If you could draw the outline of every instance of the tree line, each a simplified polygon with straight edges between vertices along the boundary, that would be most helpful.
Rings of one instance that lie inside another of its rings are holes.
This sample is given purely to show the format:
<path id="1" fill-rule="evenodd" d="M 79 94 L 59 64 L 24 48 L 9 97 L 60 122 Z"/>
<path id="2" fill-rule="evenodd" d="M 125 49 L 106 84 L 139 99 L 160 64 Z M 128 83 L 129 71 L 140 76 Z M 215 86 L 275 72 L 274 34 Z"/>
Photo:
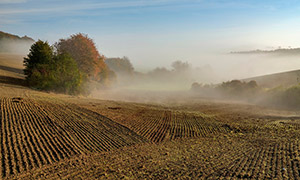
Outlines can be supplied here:
<path id="1" fill-rule="evenodd" d="M 87 86 L 91 84 L 96 85 L 96 87 L 101 87 L 108 86 L 116 77 L 115 73 L 106 65 L 104 61 L 105 57 L 99 53 L 92 39 L 91 39 L 86 35 L 80 33 L 71 36 L 66 39 L 61 39 L 53 45 L 51 46 L 46 42 L 39 40 L 32 45 L 29 53 L 25 59 L 24 57 L 24 64 L 25 68 L 24 71 L 28 84 L 32 87 L 42 90 L 54 91 L 69 94 L 84 94 L 89 93 Z"/>

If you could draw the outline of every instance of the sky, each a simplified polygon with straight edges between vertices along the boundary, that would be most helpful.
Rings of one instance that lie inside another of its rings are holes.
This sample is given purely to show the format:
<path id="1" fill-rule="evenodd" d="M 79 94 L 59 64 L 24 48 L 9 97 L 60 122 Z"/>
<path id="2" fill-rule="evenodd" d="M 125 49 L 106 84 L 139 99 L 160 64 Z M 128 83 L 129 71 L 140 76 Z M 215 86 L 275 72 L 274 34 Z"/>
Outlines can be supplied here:
<path id="1" fill-rule="evenodd" d="M 178 60 L 187 61 L 196 66 L 210 65 L 214 68 L 220 68 L 224 65 L 222 59 L 214 58 L 210 55 L 223 54 L 232 51 L 259 49 L 273 49 L 279 47 L 300 47 L 300 1 L 296 0 L 169 0 L 61 0 L 0 0 L 0 30 L 21 36 L 26 35 L 35 39 L 47 40 L 52 43 L 76 33 L 84 33 L 93 39 L 100 53 L 108 57 L 120 57 L 127 56 L 138 70 L 145 71 L 158 66 L 164 66 L 169 67 L 173 61 Z"/>

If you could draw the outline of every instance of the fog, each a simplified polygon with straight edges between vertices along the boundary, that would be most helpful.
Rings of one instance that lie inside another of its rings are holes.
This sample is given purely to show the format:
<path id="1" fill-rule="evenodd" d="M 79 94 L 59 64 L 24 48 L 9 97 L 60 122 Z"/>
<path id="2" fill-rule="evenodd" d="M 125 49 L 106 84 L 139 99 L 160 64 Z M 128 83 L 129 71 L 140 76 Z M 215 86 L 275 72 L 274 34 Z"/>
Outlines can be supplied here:
<path id="1" fill-rule="evenodd" d="M 264 53 L 260 54 L 236 54 L 228 53 L 213 54 L 205 56 L 205 60 L 202 66 L 196 66 L 187 61 L 176 60 L 167 67 L 158 66 L 145 72 L 140 72 L 136 68 L 132 74 L 117 74 L 117 80 L 110 89 L 98 91 L 98 90 L 93 91 L 92 97 L 103 99 L 118 100 L 140 102 L 167 102 L 185 99 L 192 99 L 196 97 L 209 98 L 226 99 L 222 93 L 218 92 L 213 89 L 223 82 L 225 82 L 237 79 L 241 80 L 253 77 L 300 69 L 300 62 L 296 55 L 288 55 L 268 54 Z M 204 93 L 195 93 L 191 91 L 192 84 L 196 82 L 203 85 L 211 86 Z M 258 96 L 266 96 L 259 93 L 251 103 L 261 102 L 263 100 Z M 249 97 L 242 97 L 242 94 L 241 97 L 232 99 L 245 101 L 249 102 Z M 280 85 L 277 81 L 276 86 Z M 259 87 L 263 84 L 258 84 Z M 206 62 L 212 62 L 209 64 Z"/>
<path id="2" fill-rule="evenodd" d="M 213 55 L 210 56 L 212 62 L 210 66 L 214 71 L 217 77 L 221 77 L 216 81 L 220 82 L 235 79 L 242 79 L 270 74 L 300 69 L 300 62 L 297 56 L 284 56 L 278 55 L 256 54 L 231 54 L 227 53 L 229 54 Z"/>
<path id="3" fill-rule="evenodd" d="M 295 55 L 286 56 L 273 54 L 234 54 L 227 52 L 229 53 L 206 55 L 203 65 L 198 66 L 194 65 L 187 61 L 181 60 L 174 61 L 167 67 L 158 66 L 145 72 L 141 72 L 138 68 L 134 70 L 140 73 L 133 76 L 127 76 L 123 74 L 118 76 L 119 82 L 123 86 L 131 87 L 134 89 L 139 89 L 154 90 L 186 90 L 190 89 L 192 83 L 195 82 L 206 84 L 218 84 L 227 81 L 237 79 L 244 79 L 271 74 L 296 70 L 300 69 L 300 63 L 299 58 Z M 201 60 L 199 60 L 199 61 L 201 65 Z M 206 62 L 212 62 L 209 64 Z"/>
<path id="4" fill-rule="evenodd" d="M 2 38 L 0 41 L 0 52 L 10 53 L 13 54 L 17 54 L 24 55 L 24 56 L 29 53 L 29 50 L 31 46 L 34 42 L 33 41 L 19 40 L 13 40 L 5 38 Z"/>
<path id="5" fill-rule="evenodd" d="M 267 53 L 231 53 L 238 51 L 234 49 L 227 52 L 217 52 L 217 49 L 210 49 L 205 53 L 201 54 L 199 60 L 177 59 L 167 65 L 163 66 L 166 62 L 164 57 L 156 61 L 155 67 L 151 67 L 148 62 L 143 66 L 134 67 L 137 65 L 126 58 L 129 64 L 126 68 L 131 71 L 118 71 L 118 69 L 112 69 L 116 74 L 115 80 L 109 83 L 108 87 L 95 88 L 95 84 L 87 89 L 92 89 L 90 97 L 99 99 L 114 100 L 149 103 L 172 103 L 180 101 L 190 101 L 199 98 L 204 98 L 224 100 L 232 100 L 264 105 L 285 104 L 289 106 L 297 107 L 298 103 L 289 103 L 293 100 L 283 101 L 286 96 L 294 96 L 296 93 L 283 89 L 275 90 L 275 93 L 263 90 L 263 88 L 267 88 L 272 89 L 280 86 L 287 88 L 300 82 L 298 73 L 274 76 L 271 78 L 252 78 L 281 72 L 285 72 L 300 69 L 300 62 L 297 56 L 297 52 L 293 54 L 285 53 L 286 54 Z M 241 94 L 236 94 L 232 96 L 231 92 L 226 92 L 219 88 L 222 83 L 234 80 L 239 80 L 249 82 L 250 80 L 257 80 L 257 87 L 254 94 L 249 94 L 248 90 L 243 89 Z M 3 39 L 0 42 L 0 52 L 23 55 L 24 57 L 28 54 L 32 41 L 23 41 Z M 192 89 L 194 83 L 200 84 L 198 90 Z M 277 82 L 277 79 L 281 79 L 282 83 Z"/>

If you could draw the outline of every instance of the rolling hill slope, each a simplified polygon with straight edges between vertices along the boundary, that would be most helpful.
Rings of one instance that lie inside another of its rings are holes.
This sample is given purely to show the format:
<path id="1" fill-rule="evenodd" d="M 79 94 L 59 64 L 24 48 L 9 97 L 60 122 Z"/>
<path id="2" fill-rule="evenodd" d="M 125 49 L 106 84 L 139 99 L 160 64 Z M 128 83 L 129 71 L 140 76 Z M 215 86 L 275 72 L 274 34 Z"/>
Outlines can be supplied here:
<path id="1" fill-rule="evenodd" d="M 31 38 L 26 36 L 20 37 L 16 35 L 11 34 L 0 31 L 0 53 L 9 53 L 20 54 L 27 53 L 30 47 L 34 42 L 35 41 Z"/>
<path id="2" fill-rule="evenodd" d="M 300 83 L 300 70 L 293 70 L 295 71 L 291 71 L 273 74 L 255 77 L 244 79 L 242 80 L 247 82 L 253 80 L 254 80 L 258 83 L 258 85 L 263 87 L 266 88 L 273 88 L 278 86 L 282 86 L 287 87 L 298 84 Z"/>

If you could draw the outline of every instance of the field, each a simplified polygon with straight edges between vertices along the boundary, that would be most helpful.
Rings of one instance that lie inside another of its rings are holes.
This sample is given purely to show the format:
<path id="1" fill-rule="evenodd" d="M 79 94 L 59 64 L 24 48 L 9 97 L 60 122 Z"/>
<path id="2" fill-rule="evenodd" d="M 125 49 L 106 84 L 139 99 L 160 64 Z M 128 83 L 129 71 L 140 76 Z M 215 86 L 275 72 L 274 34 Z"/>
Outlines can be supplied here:
<path id="1" fill-rule="evenodd" d="M 22 59 L 18 56 L 6 55 L 1 55 L 0 62 L 0 103 L 1 107 L 0 116 L 0 178 L 5 179 L 300 179 L 300 113 L 293 111 L 273 109 L 234 102 L 224 102 L 200 99 L 188 96 L 168 102 L 156 103 L 139 103 L 101 100 L 84 97 L 77 97 L 37 91 L 26 87 L 20 63 Z"/>

